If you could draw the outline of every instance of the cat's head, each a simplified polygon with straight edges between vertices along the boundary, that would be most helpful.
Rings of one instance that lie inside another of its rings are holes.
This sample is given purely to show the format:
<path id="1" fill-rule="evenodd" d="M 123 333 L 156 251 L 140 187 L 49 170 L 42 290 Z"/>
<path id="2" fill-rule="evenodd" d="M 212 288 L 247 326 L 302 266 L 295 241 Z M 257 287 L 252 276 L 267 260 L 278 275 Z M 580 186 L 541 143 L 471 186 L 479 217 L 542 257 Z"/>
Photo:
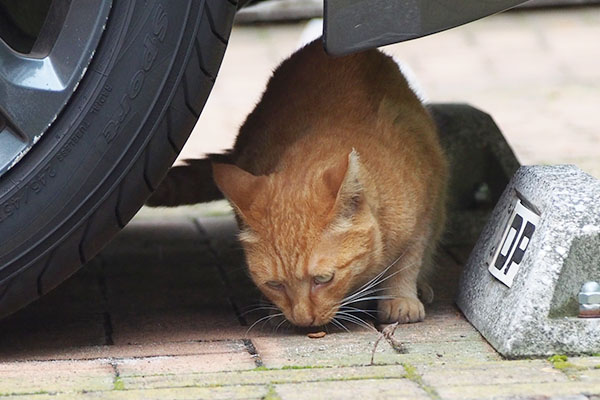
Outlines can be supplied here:
<path id="1" fill-rule="evenodd" d="M 381 233 L 363 184 L 365 174 L 357 152 L 353 151 L 323 167 L 300 171 L 286 170 L 263 176 L 255 176 L 231 164 L 213 164 L 213 174 L 216 183 L 232 204 L 241 222 L 240 240 L 244 247 L 250 275 L 265 296 L 278 306 L 288 320 L 297 326 L 319 326 L 331 321 L 345 297 L 378 272 L 368 267 L 380 263 L 382 255 Z"/>

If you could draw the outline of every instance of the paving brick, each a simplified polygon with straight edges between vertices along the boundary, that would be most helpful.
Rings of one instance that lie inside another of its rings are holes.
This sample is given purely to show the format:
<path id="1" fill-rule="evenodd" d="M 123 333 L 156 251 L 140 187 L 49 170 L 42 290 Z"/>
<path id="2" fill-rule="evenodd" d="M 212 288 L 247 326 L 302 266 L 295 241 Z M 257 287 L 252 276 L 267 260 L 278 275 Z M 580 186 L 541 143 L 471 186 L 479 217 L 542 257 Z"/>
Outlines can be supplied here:
<path id="1" fill-rule="evenodd" d="M 600 356 L 582 356 L 578 357 L 569 357 L 568 362 L 582 368 L 593 368 L 597 369 L 600 368 Z"/>
<path id="2" fill-rule="evenodd" d="M 146 274 L 167 277 L 178 272 L 182 282 L 185 278 L 184 272 L 190 274 L 194 279 L 207 274 L 215 264 L 215 259 L 209 251 L 208 246 L 200 245 L 193 247 L 173 247 L 165 246 L 157 241 L 152 248 L 139 251 L 132 250 L 118 255 L 101 253 L 103 264 L 103 275 L 107 278 L 128 278 L 133 281 L 136 277 L 142 277 Z"/>
<path id="3" fill-rule="evenodd" d="M 547 398 L 560 398 L 560 396 L 566 396 L 583 394 L 596 395 L 600 392 L 600 385 L 596 382 L 592 383 L 571 381 L 569 382 L 534 383 L 504 384 L 500 385 L 496 384 L 475 384 L 458 386 L 434 387 L 442 398 L 446 400 L 472 400 L 499 399 L 511 399 L 520 398 L 524 399 Z"/>
<path id="4" fill-rule="evenodd" d="M 142 344 L 122 345 L 86 346 L 72 347 L 52 348 L 47 350 L 33 349 L 19 353 L 18 360 L 38 361 L 49 360 L 77 360 L 110 359 L 116 360 L 130 358 L 135 358 L 190 355 L 206 355 L 230 352 L 247 352 L 246 346 L 242 340 L 227 340 L 223 341 L 205 341 L 199 342 L 195 341 L 175 342 L 155 342 Z M 3 357 L 2 361 L 9 361 L 9 359 Z"/>
<path id="5" fill-rule="evenodd" d="M 127 390 L 117 390 L 98 392 L 74 393 L 62 393 L 59 395 L 52 394 L 24 395 L 1 397 L 4 399 L 27 400 L 50 400 L 58 398 L 62 400 L 97 399 L 97 398 L 115 400 L 162 400 L 166 399 L 173 400 L 203 399 L 220 400 L 242 400 L 263 399 L 269 389 L 265 386 L 244 385 L 246 386 L 241 386 L 190 388 L 178 388 Z"/>
<path id="6" fill-rule="evenodd" d="M 275 368 L 290 366 L 331 366 L 366 365 L 370 363 L 373 346 L 378 337 L 376 332 L 352 332 L 331 334 L 321 339 L 310 339 L 305 336 L 297 335 L 262 337 L 256 337 L 252 340 L 265 366 Z M 393 350 L 383 339 L 378 345 L 374 361 L 378 364 L 397 364 L 407 362 L 414 363 L 433 362 L 441 359 L 448 360 L 458 358 L 468 361 L 482 361 L 499 359 L 497 353 L 486 343 L 482 339 L 457 341 L 423 341 L 411 342 L 402 340 L 402 335 L 396 335 L 402 342 L 407 353 L 400 354 Z"/>
<path id="7" fill-rule="evenodd" d="M 499 356 L 481 337 L 454 306 L 438 303 L 428 308 L 429 314 L 425 321 L 417 324 L 401 325 L 396 329 L 395 338 L 402 343 L 407 353 L 399 354 L 390 347 L 387 342 L 381 341 L 377 349 L 375 363 L 390 364 L 405 362 L 427 362 L 460 357 L 471 361 L 498 360 Z M 355 330 L 350 333 L 338 332 L 330 334 L 320 340 L 310 339 L 297 331 L 290 331 L 274 334 L 266 330 L 251 333 L 252 340 L 265 365 L 269 367 L 299 366 L 316 365 L 320 366 L 361 365 L 370 363 L 373 346 L 379 334 L 365 329 Z"/>
<path id="8" fill-rule="evenodd" d="M 304 335 L 293 334 L 284 336 L 262 337 L 253 338 L 253 343 L 265 366 L 272 368 L 278 368 L 290 366 L 320 366 L 368 365 L 370 361 L 371 351 L 378 336 L 376 332 L 353 332 L 351 333 L 343 333 L 331 334 L 319 339 L 311 339 Z M 378 362 L 391 362 L 400 362 L 400 355 L 390 350 L 386 343 L 381 343 L 376 357 Z"/>
<path id="9" fill-rule="evenodd" d="M 443 364 L 417 365 L 417 370 L 422 376 L 424 384 L 428 385 L 433 388 L 445 399 L 463 399 L 514 398 L 520 396 L 547 396 L 553 399 L 558 398 L 570 399 L 574 396 L 581 394 L 594 394 L 600 391 L 600 374 L 596 374 L 594 369 L 583 369 L 582 363 L 592 361 L 587 358 L 580 361 L 573 370 L 563 372 L 552 367 L 550 363 L 545 360 L 524 360 L 478 363 L 468 363 L 452 361 Z"/>
<path id="10" fill-rule="evenodd" d="M 577 370 L 572 372 L 578 379 L 584 382 L 593 382 L 597 384 L 600 389 L 600 367 L 598 363 L 595 367 L 591 369 L 581 370 Z M 599 393 L 600 395 L 600 390 Z"/>
<path id="11" fill-rule="evenodd" d="M 233 214 L 217 217 L 206 217 L 196 218 L 197 223 L 209 238 L 209 242 L 211 247 L 218 257 L 220 265 L 224 267 L 227 272 L 245 271 L 244 262 L 244 254 L 241 245 L 237 239 L 238 228 L 237 223 Z"/>
<path id="12" fill-rule="evenodd" d="M 20 362 L 0 363 L 0 394 L 6 395 L 11 394 L 21 394 L 45 392 L 73 392 L 107 390 L 113 389 L 114 370 L 107 362 L 99 361 L 45 361 L 43 362 Z"/>
<path id="13" fill-rule="evenodd" d="M 44 296 L 32 304 L 0 322 L 0 361 L 28 359 L 38 352 L 44 352 L 72 346 L 78 346 L 101 345 L 105 343 L 105 334 L 103 314 L 106 305 L 102 297 L 98 284 L 98 263 L 91 262 L 55 290 Z"/>
<path id="14" fill-rule="evenodd" d="M 160 250 L 156 247 L 173 248 L 196 248 L 203 243 L 207 243 L 208 239 L 202 231 L 198 230 L 192 218 L 185 216 L 165 219 L 162 215 L 152 214 L 156 217 L 142 218 L 138 217 L 133 219 L 113 240 L 102 252 L 102 254 L 109 255 L 137 252 L 142 251 L 155 251 Z"/>
<path id="15" fill-rule="evenodd" d="M 118 400 L 119 399 L 127 400 L 132 399 L 155 400 L 174 399 L 172 400 L 197 399 L 226 400 L 240 400 L 263 399 L 268 391 L 266 386 L 247 385 L 245 386 L 211 387 L 197 388 L 174 388 L 146 390 L 135 390 L 116 393 L 112 392 L 105 398 Z"/>
<path id="16" fill-rule="evenodd" d="M 139 376 L 144 377 L 155 375 L 170 375 L 174 377 L 176 382 L 179 375 L 197 374 L 207 372 L 246 370 L 255 368 L 254 360 L 248 352 L 232 351 L 223 351 L 225 352 L 180 356 L 150 357 L 121 360 L 116 362 L 120 374 L 122 378 Z"/>
<path id="17" fill-rule="evenodd" d="M 12 326 L 10 331 L 3 331 L 0 335 L 0 362 L 20 360 L 35 360 L 54 359 L 53 355 L 67 348 L 83 346 L 104 345 L 106 340 L 102 315 L 98 315 L 93 319 L 77 319 L 58 316 L 50 321 L 46 318 L 26 320 Z"/>
<path id="18" fill-rule="evenodd" d="M 252 312 L 262 301 L 262 295 L 251 280 L 246 267 L 244 259 L 244 254 L 241 245 L 236 238 L 238 230 L 237 224 L 233 215 L 229 215 L 217 217 L 205 217 L 197 218 L 197 222 L 210 238 L 210 243 L 211 247 L 218 256 L 218 266 L 220 270 L 225 276 L 226 284 L 229 290 L 230 298 L 242 315 L 240 316 L 245 322 L 248 327 L 254 322 L 266 315 L 264 312 Z"/>
<path id="19" fill-rule="evenodd" d="M 404 343 L 416 344 L 417 343 L 446 342 L 480 341 L 482 336 L 467 323 L 461 324 L 437 324 L 433 323 L 419 326 L 415 324 L 404 326 L 400 326 L 396 331 L 395 338 Z"/>
<path id="20" fill-rule="evenodd" d="M 466 341 L 446 342 L 429 342 L 409 343 L 405 345 L 408 353 L 404 355 L 407 362 L 414 363 L 427 363 L 435 361 L 459 359 L 468 362 L 496 361 L 501 359 L 500 355 L 486 342 L 482 340 L 464 340 Z"/>
<path id="21" fill-rule="evenodd" d="M 98 259 L 92 259 L 71 277 L 55 289 L 50 291 L 30 306 L 24 309 L 22 313 L 16 313 L 38 317 L 44 314 L 49 314 L 78 317 L 91 315 L 101 313 L 105 310 L 105 306 L 99 282 L 99 278 L 102 272 L 101 264 Z"/>
<path id="22" fill-rule="evenodd" d="M 239 243 L 236 238 L 236 236 L 239 230 L 233 213 L 229 213 L 228 215 L 216 216 L 207 216 L 197 217 L 196 220 L 200 227 L 208 237 L 210 242 L 217 251 L 223 250 L 223 249 Z"/>
<path id="23" fill-rule="evenodd" d="M 230 308 L 203 308 L 199 307 L 193 310 L 171 309 L 138 315 L 134 314 L 121 314 L 113 317 L 113 339 L 115 344 L 144 344 L 160 342 L 177 342 L 195 340 L 211 340 L 243 338 L 247 328 L 240 326 L 236 316 Z"/>
<path id="24" fill-rule="evenodd" d="M 149 248 L 139 253 L 109 254 L 104 257 L 105 283 L 112 328 L 112 339 L 115 344 L 137 344 L 144 343 L 241 337 L 245 330 L 241 328 L 236 313 L 229 300 L 229 291 L 225 285 L 207 244 L 198 246 L 180 247 L 173 247 L 158 254 L 156 249 L 161 247 L 160 240 L 162 236 L 159 235 L 144 243 Z M 196 229 L 191 222 L 183 226 L 184 230 Z M 206 256 L 210 261 L 206 265 Z M 168 229 L 176 229 L 175 225 Z M 189 231 L 187 235 L 194 235 Z"/>
<path id="25" fill-rule="evenodd" d="M 451 303 L 455 300 L 457 291 L 459 277 L 462 270 L 462 265 L 456 262 L 455 258 L 447 249 L 443 248 L 438 251 L 435 257 L 435 273 L 429 278 L 429 282 L 434 292 L 434 301 L 438 302 L 441 301 L 446 304 Z"/>
<path id="26" fill-rule="evenodd" d="M 212 373 L 186 373 L 131 376 L 126 376 L 121 379 L 127 389 L 143 388 L 153 388 L 201 386 L 259 385 L 316 382 L 321 381 L 380 379 L 393 379 L 403 378 L 407 373 L 402 365 L 390 365 L 388 366 L 350 367 L 340 368 L 316 368 L 294 369 L 280 369 L 270 370 L 256 369 L 252 370 Z"/>
<path id="27" fill-rule="evenodd" d="M 414 383 L 406 379 L 391 379 L 379 380 L 365 379 L 367 380 L 351 381 L 315 382 L 307 383 L 275 385 L 275 392 L 280 396 L 282 400 L 292 400 L 296 399 L 307 400 L 315 400 L 319 399 L 328 400 L 344 400 L 353 398 L 374 400 L 379 399 L 408 399 L 415 400 L 430 399 L 429 395 Z"/>
<path id="28" fill-rule="evenodd" d="M 568 376 L 553 368 L 551 364 L 544 360 L 537 360 L 481 362 L 458 362 L 449 358 L 444 364 L 438 363 L 416 365 L 417 370 L 422 376 L 424 383 L 434 387 L 471 385 L 475 383 L 482 384 L 491 383 L 499 385 L 508 384 L 533 383 L 560 382 L 569 382 Z M 476 383 L 472 378 L 477 377 Z"/>
<path id="29" fill-rule="evenodd" d="M 169 308 L 186 308 L 205 305 L 214 306 L 227 303 L 227 292 L 219 276 L 218 270 L 213 266 L 199 266 L 194 262 L 200 253 L 179 251 L 168 261 L 156 261 L 150 256 L 126 256 L 108 260 L 106 283 L 109 308 L 110 313 L 121 313 L 138 312 L 142 309 L 151 311 Z M 138 273 L 127 273 L 128 265 L 144 266 Z M 122 270 L 119 276 L 109 275 L 112 269 Z"/>

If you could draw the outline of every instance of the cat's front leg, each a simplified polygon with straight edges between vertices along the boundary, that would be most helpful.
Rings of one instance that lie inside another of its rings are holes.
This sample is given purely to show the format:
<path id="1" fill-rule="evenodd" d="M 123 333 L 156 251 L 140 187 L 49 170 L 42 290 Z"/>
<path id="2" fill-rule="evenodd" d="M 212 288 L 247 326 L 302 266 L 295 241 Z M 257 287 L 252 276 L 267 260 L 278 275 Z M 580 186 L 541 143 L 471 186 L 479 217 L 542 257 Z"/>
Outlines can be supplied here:
<path id="1" fill-rule="evenodd" d="M 422 264 L 425 248 L 416 243 L 407 251 L 400 258 L 387 274 L 391 277 L 380 285 L 386 289 L 382 291 L 384 296 L 389 296 L 389 299 L 383 299 L 378 301 L 378 318 L 380 323 L 410 323 L 424 320 L 425 316 L 424 306 L 418 297 L 417 290 L 417 281 Z"/>

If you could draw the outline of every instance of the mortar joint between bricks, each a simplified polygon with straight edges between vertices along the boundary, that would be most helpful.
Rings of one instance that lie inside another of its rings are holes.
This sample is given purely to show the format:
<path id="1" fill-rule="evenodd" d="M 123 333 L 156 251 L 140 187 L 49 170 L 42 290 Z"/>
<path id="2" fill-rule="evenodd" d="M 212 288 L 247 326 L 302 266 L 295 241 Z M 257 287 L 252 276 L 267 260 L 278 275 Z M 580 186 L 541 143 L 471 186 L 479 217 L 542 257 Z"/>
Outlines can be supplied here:
<path id="1" fill-rule="evenodd" d="M 254 361 L 256 367 L 264 367 L 264 364 L 262 359 L 256 349 L 251 339 L 242 339 L 242 341 L 245 345 L 246 349 L 251 356 Z"/>
<path id="2" fill-rule="evenodd" d="M 105 260 L 100 256 L 98 256 L 100 266 L 100 270 L 97 276 L 97 282 L 104 304 L 104 312 L 102 313 L 104 334 L 105 338 L 105 345 L 114 345 L 113 332 L 112 319 L 110 314 L 109 307 L 108 291 L 105 272 Z"/>
<path id="3" fill-rule="evenodd" d="M 207 246 L 211 254 L 215 260 L 215 264 L 218 270 L 223 283 L 227 288 L 231 289 L 232 286 L 227 275 L 224 270 L 219 258 L 218 252 L 214 249 L 209 239 L 207 240 Z M 199 221 L 195 218 L 192 219 L 193 224 L 197 231 L 199 235 L 203 235 L 208 237 L 208 233 L 206 231 L 201 225 Z"/>
<path id="4" fill-rule="evenodd" d="M 124 390 L 124 384 L 121 378 L 117 363 L 113 361 L 112 361 L 108 363 L 111 367 L 113 371 L 113 390 Z"/>
<path id="5" fill-rule="evenodd" d="M 429 397 L 435 400 L 440 400 L 441 398 L 440 396 L 434 388 L 423 381 L 422 376 L 418 372 L 415 366 L 407 362 L 401 364 L 406 372 L 405 378 L 413 382 L 420 388 L 425 392 L 426 392 Z"/>
<path id="6" fill-rule="evenodd" d="M 215 265 L 220 277 L 223 284 L 229 291 L 233 291 L 233 287 L 225 270 L 219 259 L 219 254 L 213 247 L 209 238 L 207 244 L 209 250 L 215 261 Z M 243 326 L 247 326 L 248 322 L 241 311 L 239 306 L 237 305 L 232 296 L 227 296 L 227 299 L 235 314 L 239 322 Z M 192 220 L 195 227 L 199 234 L 208 237 L 207 231 L 203 228 L 201 224 L 196 217 L 192 219 Z"/>

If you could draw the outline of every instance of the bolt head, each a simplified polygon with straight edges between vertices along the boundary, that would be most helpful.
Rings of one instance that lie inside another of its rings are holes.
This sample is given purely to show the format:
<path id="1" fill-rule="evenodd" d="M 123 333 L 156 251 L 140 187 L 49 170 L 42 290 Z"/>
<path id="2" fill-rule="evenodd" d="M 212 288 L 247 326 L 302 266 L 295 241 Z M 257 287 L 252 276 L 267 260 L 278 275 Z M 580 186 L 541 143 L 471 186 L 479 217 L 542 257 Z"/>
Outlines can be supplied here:
<path id="1" fill-rule="evenodd" d="M 600 304 L 600 285 L 596 282 L 591 281 L 585 283 L 582 287 L 578 295 L 579 304 L 585 305 L 596 304 Z"/>

